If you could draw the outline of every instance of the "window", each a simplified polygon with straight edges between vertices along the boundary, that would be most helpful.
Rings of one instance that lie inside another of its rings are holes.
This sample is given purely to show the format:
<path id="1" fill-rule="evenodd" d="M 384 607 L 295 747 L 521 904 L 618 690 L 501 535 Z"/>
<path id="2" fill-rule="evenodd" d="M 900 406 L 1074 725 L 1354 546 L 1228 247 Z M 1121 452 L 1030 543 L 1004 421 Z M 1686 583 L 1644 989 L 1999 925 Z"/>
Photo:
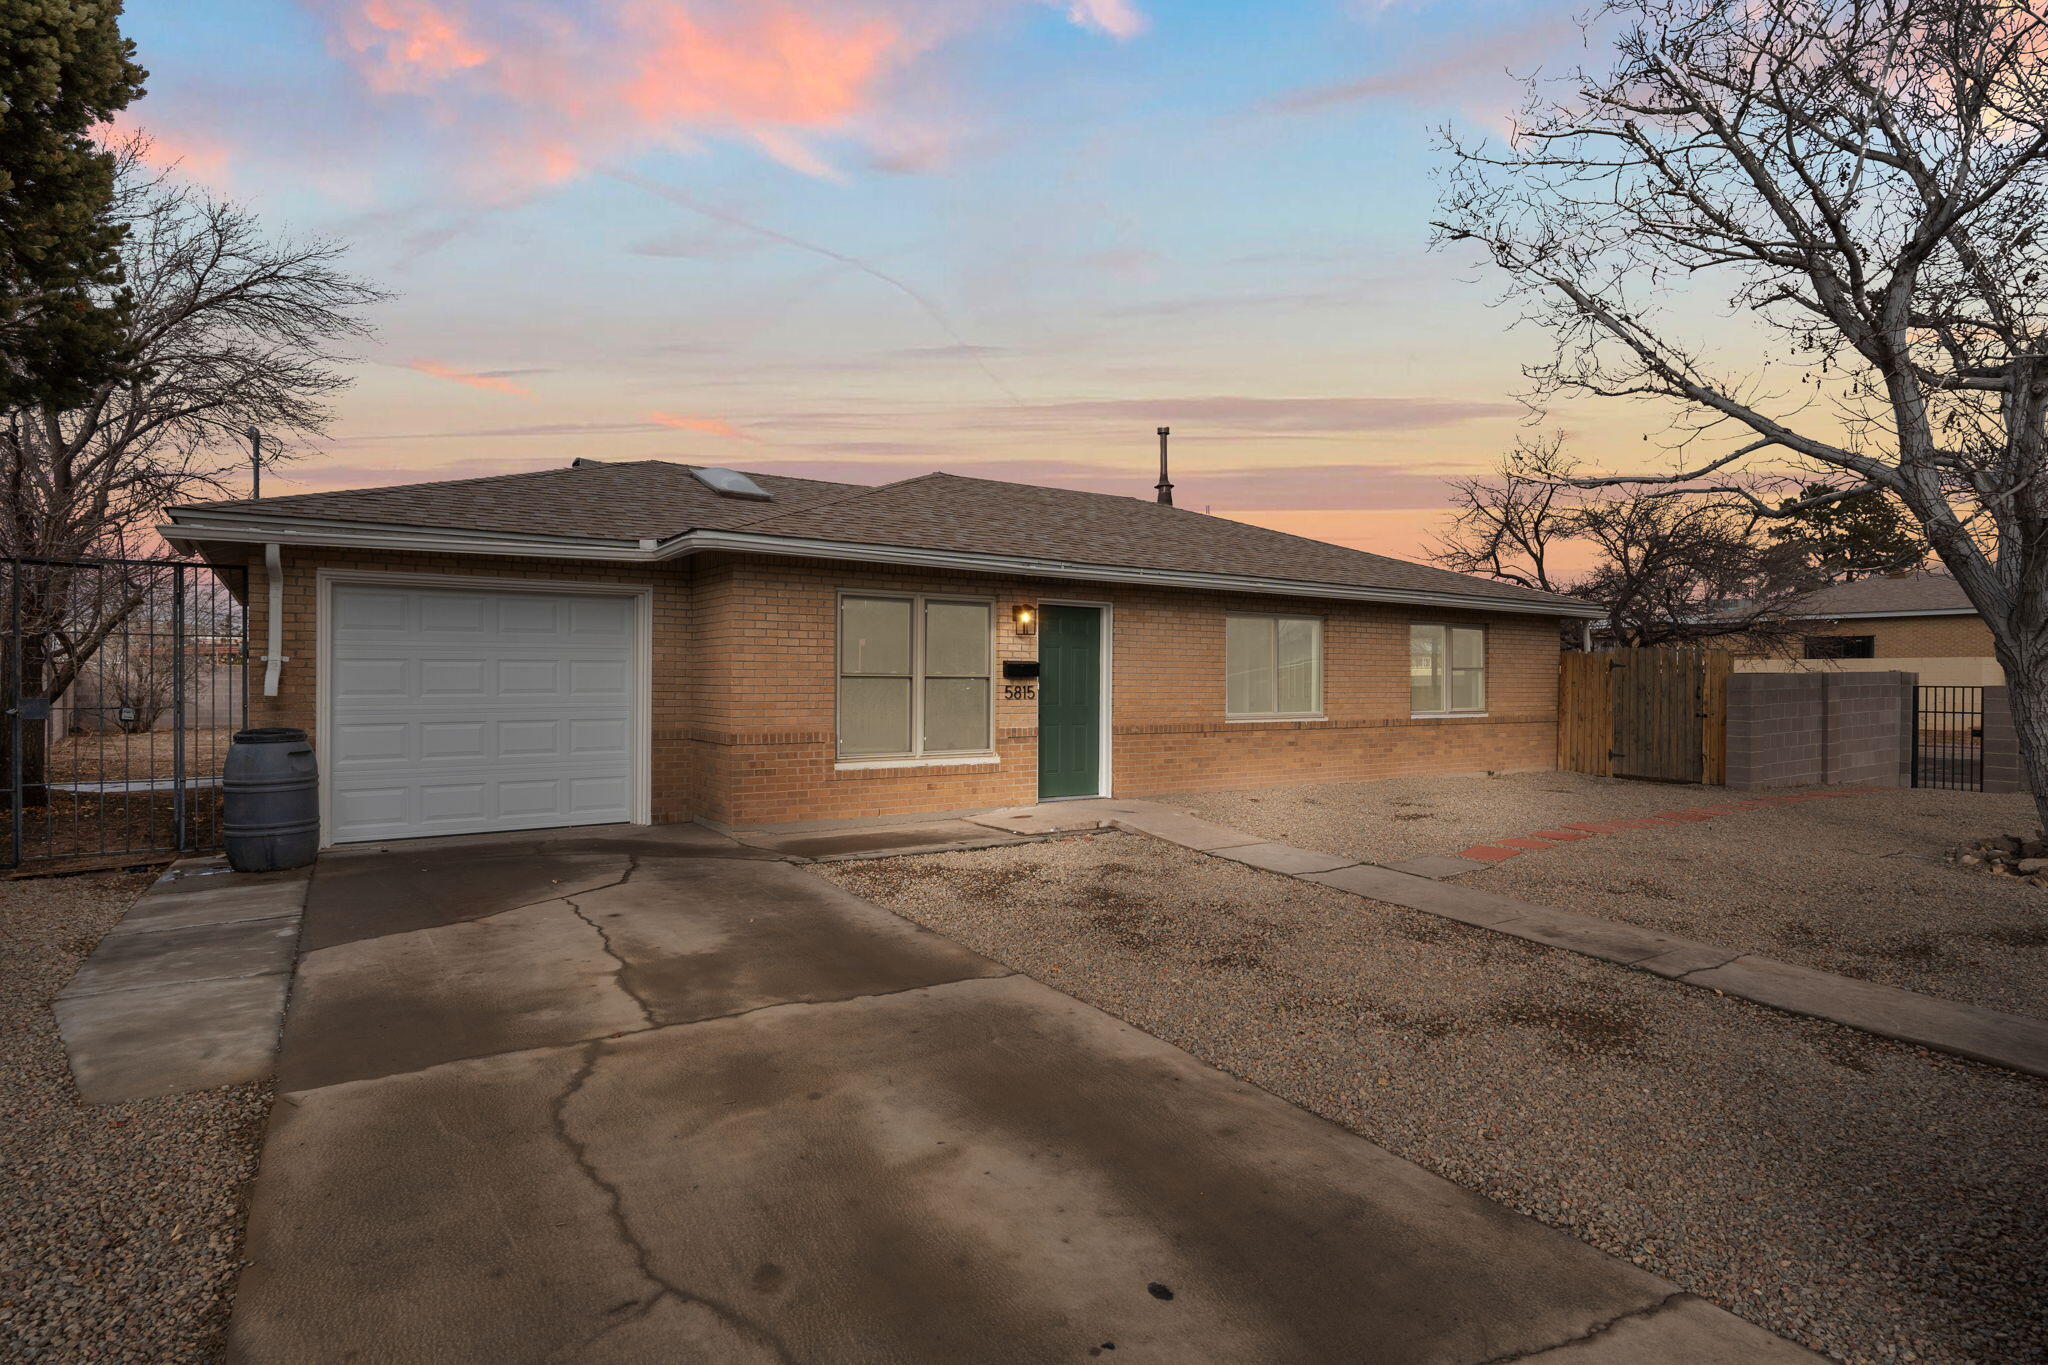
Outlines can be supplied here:
<path id="1" fill-rule="evenodd" d="M 1262 615 L 1228 615 L 1225 622 L 1226 681 L 1226 714 L 1233 717 L 1292 717 L 1320 715 L 1322 706 L 1321 620 L 1315 618 Z"/>
<path id="2" fill-rule="evenodd" d="M 838 752 L 841 759 L 900 758 L 991 751 L 991 705 L 992 607 L 986 602 L 916 596 L 843 595 L 840 600 Z"/>
<path id="3" fill-rule="evenodd" d="M 1485 628 L 1416 623 L 1411 625 L 1411 711 L 1416 714 L 1480 713 L 1486 711 L 1486 635 Z"/>
<path id="4" fill-rule="evenodd" d="M 1862 659 L 1874 657 L 1874 636 L 1840 636 L 1812 635 L 1804 637 L 1804 657 L 1808 659 Z"/>

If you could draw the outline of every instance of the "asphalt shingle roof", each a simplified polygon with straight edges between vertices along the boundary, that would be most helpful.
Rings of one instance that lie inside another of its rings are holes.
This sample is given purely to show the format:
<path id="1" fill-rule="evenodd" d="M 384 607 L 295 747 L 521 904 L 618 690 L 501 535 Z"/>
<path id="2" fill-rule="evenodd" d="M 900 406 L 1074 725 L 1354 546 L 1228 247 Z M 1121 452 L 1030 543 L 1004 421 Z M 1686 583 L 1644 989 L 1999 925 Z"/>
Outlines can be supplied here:
<path id="1" fill-rule="evenodd" d="M 171 509 L 175 512 L 233 510 L 415 527 L 634 540 L 665 539 L 691 529 L 733 529 L 770 511 L 868 491 L 867 486 L 763 474 L 749 475 L 776 498 L 772 504 L 720 496 L 695 478 L 687 465 L 651 460 L 585 465 L 515 474 L 266 498 L 260 501 L 219 501 Z"/>
<path id="2" fill-rule="evenodd" d="M 1874 576 L 1833 584 L 1803 598 L 1791 610 L 1794 615 L 1824 617 L 1839 614 L 1873 614 L 1943 610 L 1972 610 L 1971 604 L 1953 576 L 1939 572 L 1918 572 L 1898 577 Z"/>
<path id="3" fill-rule="evenodd" d="M 684 464 L 642 460 L 443 482 L 199 505 L 174 511 L 233 510 L 415 527 L 626 539 L 667 539 L 697 529 L 737 531 L 758 535 L 1049 559 L 1073 564 L 1216 574 L 1531 602 L 1564 602 L 1554 595 L 1322 542 L 1136 498 L 934 473 L 877 487 L 750 473 L 776 500 L 767 503 L 723 498 L 701 484 Z"/>

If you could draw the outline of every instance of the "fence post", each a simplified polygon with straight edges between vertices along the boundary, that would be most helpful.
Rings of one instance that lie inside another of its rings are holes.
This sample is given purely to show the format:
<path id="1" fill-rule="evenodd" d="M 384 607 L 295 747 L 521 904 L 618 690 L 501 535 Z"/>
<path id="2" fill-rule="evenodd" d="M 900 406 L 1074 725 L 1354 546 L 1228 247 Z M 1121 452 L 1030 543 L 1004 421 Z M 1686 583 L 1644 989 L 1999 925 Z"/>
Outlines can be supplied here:
<path id="1" fill-rule="evenodd" d="M 1987 686 L 1982 689 L 1981 729 L 1982 790 L 1987 793 L 2015 793 L 2027 790 L 2021 763 L 2016 728 L 2012 714 L 2009 688 L 2004 686 Z"/>
<path id="2" fill-rule="evenodd" d="M 185 765 L 185 577 L 183 565 L 173 566 L 172 627 L 171 637 L 172 649 L 174 795 L 173 800 L 176 845 L 179 852 L 187 852 L 190 846 Z"/>
<path id="3" fill-rule="evenodd" d="M 25 815 L 23 800 L 23 719 L 21 713 L 22 655 L 22 567 L 17 563 L 10 567 L 9 664 L 5 686 L 6 694 L 0 701 L 5 706 L 10 728 L 9 758 L 10 828 L 9 867 L 18 867 L 24 859 Z"/>

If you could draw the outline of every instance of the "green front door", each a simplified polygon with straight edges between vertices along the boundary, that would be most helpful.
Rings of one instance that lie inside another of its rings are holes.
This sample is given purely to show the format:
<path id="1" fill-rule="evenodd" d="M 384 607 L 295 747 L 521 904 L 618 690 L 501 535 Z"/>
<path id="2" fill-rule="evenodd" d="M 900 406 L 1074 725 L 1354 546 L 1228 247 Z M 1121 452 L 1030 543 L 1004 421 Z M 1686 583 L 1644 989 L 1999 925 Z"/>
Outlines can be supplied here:
<path id="1" fill-rule="evenodd" d="M 1101 796 L 1101 608 L 1047 605 L 1041 610 L 1038 731 L 1039 745 L 1039 797 Z"/>

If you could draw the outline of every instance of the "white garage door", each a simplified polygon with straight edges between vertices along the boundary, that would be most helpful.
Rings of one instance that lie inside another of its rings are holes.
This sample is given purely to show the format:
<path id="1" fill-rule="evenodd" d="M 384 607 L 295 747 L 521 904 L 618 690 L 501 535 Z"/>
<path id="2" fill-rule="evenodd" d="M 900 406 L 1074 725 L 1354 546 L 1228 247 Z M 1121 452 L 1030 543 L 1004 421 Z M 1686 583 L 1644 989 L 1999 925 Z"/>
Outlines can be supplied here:
<path id="1" fill-rule="evenodd" d="M 332 588 L 327 667 L 328 722 L 322 761 L 328 785 L 329 843 L 630 821 L 635 813 L 635 600 L 629 597 L 337 583 Z"/>

